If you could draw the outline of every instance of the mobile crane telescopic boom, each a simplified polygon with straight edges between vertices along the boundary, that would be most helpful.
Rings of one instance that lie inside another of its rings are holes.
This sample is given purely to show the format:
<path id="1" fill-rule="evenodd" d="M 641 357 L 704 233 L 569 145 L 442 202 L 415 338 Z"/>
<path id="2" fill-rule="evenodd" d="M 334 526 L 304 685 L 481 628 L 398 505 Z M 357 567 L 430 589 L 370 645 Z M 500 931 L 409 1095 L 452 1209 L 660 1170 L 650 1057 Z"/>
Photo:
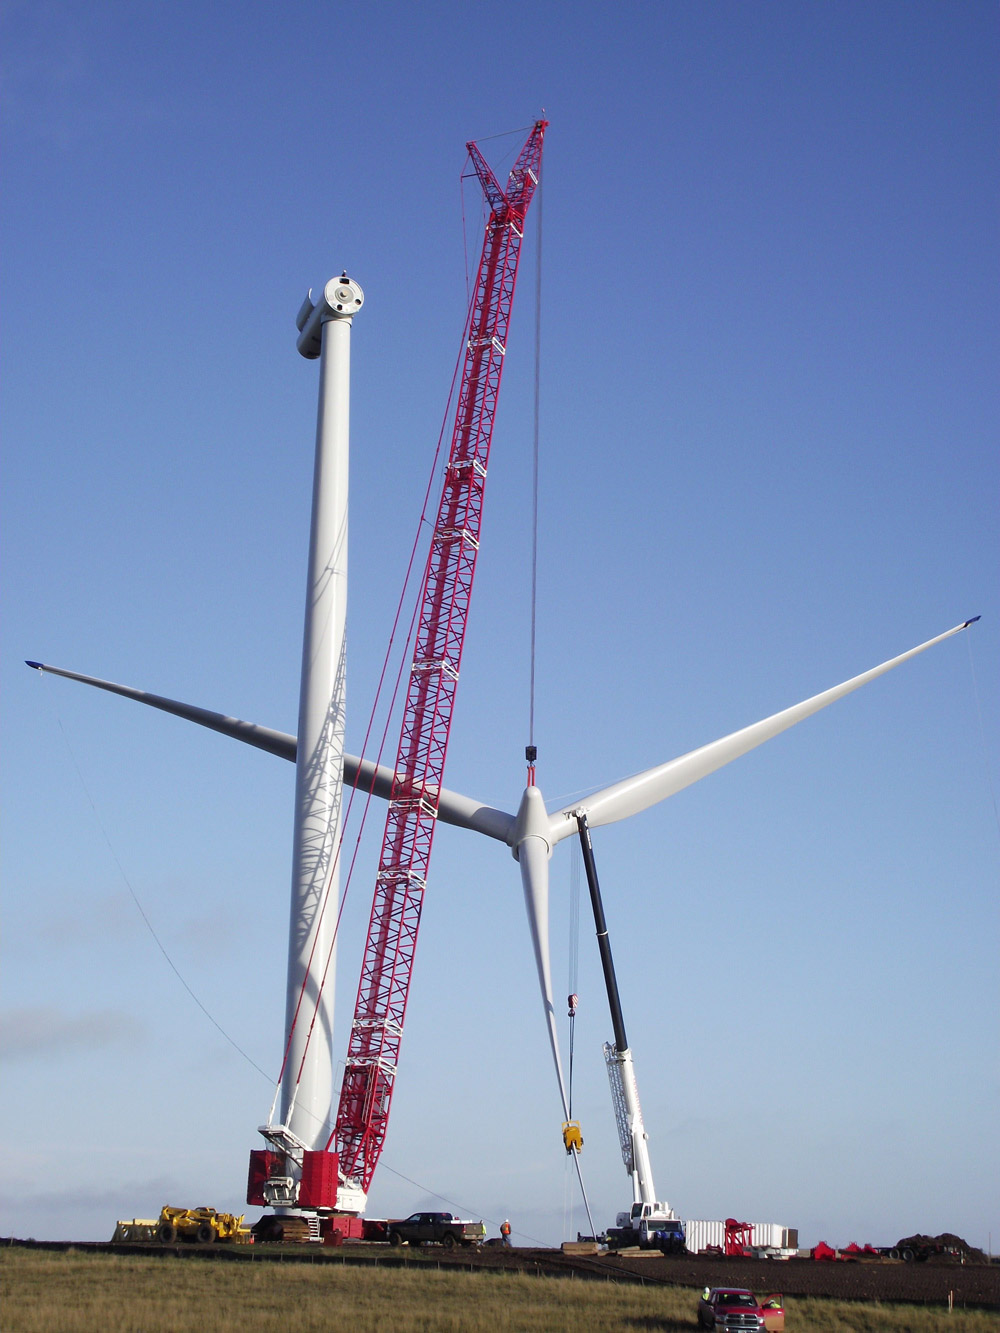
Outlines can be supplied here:
<path id="1" fill-rule="evenodd" d="M 586 813 L 579 813 L 576 818 L 610 1009 L 615 1043 L 605 1043 L 604 1050 L 624 1165 L 632 1180 L 633 1200 L 632 1219 L 673 1220 L 676 1216 L 668 1203 L 656 1199 L 648 1148 L 648 1138 L 641 1111 L 632 1055 L 628 1042 Z"/>

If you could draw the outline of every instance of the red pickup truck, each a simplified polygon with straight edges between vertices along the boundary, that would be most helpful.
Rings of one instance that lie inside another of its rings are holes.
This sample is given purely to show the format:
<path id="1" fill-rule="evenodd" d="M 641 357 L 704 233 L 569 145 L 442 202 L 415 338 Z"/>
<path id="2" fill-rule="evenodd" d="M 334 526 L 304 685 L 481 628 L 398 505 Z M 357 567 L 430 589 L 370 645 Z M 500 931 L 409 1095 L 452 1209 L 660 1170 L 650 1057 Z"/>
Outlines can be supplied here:
<path id="1" fill-rule="evenodd" d="M 767 1330 L 767 1333 L 783 1333 L 785 1325 L 782 1298 L 780 1294 L 769 1295 L 760 1303 L 752 1292 L 746 1289 L 726 1288 L 706 1288 L 699 1303 L 698 1320 L 700 1328 L 709 1329 Z"/>

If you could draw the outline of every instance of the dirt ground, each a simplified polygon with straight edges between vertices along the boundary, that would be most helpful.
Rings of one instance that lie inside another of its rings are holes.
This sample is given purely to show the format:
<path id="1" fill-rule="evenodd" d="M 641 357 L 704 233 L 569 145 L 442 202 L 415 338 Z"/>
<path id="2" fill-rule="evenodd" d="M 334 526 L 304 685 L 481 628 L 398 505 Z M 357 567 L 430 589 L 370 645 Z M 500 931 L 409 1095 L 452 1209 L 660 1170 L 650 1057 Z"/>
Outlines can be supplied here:
<path id="1" fill-rule="evenodd" d="M 824 1297 L 832 1299 L 942 1305 L 952 1292 L 956 1308 L 1000 1310 L 1000 1265 L 928 1261 L 924 1263 L 798 1260 L 778 1261 L 636 1254 L 598 1256 L 564 1255 L 558 1250 L 490 1247 L 449 1251 L 437 1246 L 395 1250 L 376 1244 L 324 1247 L 301 1245 L 220 1246 L 111 1245 L 82 1243 L 25 1242 L 4 1238 L 0 1243 L 51 1249 L 69 1249 L 167 1255 L 180 1254 L 193 1259 L 243 1262 L 366 1263 L 390 1266 L 430 1264 L 443 1267 L 513 1269 L 545 1275 L 573 1275 L 590 1278 L 659 1283 L 694 1288 L 727 1285 L 751 1288 L 758 1296 L 780 1291 L 784 1295 Z"/>
<path id="2" fill-rule="evenodd" d="M 785 1261 L 710 1258 L 617 1255 L 587 1261 L 587 1268 L 622 1268 L 632 1274 L 667 1283 L 695 1287 L 728 1285 L 747 1287 L 759 1295 L 771 1293 L 868 1301 L 876 1300 L 918 1304 L 947 1302 L 949 1292 L 953 1292 L 956 1307 L 1000 1309 L 1000 1264 L 904 1263 L 900 1261 L 870 1262 L 821 1262 L 793 1259 Z M 552 1251 L 515 1251 L 550 1265 L 555 1257 Z"/>
<path id="3" fill-rule="evenodd" d="M 656 1254 L 595 1256 L 564 1255 L 558 1250 L 503 1249 L 488 1247 L 479 1251 L 444 1251 L 437 1247 L 428 1247 L 412 1253 L 411 1261 L 523 1269 L 554 1274 L 573 1272 L 581 1275 L 650 1281 L 697 1288 L 725 1285 L 749 1288 L 760 1295 L 776 1292 L 796 1296 L 812 1296 L 847 1300 L 944 1304 L 952 1291 L 956 1307 L 1000 1309 L 1000 1264 L 919 1263 L 846 1261 L 826 1262 L 793 1259 L 786 1261 L 663 1256 Z M 341 1252 L 346 1257 L 366 1247 L 344 1247 Z"/>

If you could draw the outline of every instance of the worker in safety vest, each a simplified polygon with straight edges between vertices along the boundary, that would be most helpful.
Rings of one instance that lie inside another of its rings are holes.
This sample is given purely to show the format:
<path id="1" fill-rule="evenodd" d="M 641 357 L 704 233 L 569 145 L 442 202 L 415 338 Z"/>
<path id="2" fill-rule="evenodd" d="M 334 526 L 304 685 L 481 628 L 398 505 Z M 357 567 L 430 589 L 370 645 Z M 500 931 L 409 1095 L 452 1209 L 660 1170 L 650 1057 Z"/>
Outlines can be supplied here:
<path id="1" fill-rule="evenodd" d="M 503 1247 L 511 1247 L 510 1234 L 511 1236 L 511 1225 L 509 1221 L 505 1219 L 500 1228 Z"/>

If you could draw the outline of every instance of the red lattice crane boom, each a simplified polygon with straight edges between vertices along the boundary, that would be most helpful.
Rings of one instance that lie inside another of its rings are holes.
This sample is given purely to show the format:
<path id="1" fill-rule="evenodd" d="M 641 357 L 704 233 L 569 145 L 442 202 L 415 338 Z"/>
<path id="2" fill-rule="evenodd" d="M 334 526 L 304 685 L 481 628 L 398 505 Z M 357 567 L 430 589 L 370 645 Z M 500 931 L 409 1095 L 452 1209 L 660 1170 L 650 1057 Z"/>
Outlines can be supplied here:
<path id="1" fill-rule="evenodd" d="M 489 208 L 468 329 L 469 333 L 447 467 L 420 596 L 420 612 L 384 836 L 336 1124 L 333 1134 L 343 1176 L 367 1191 L 385 1139 L 403 1027 L 437 811 L 476 563 L 488 462 L 525 220 L 538 180 L 546 121 L 538 120 L 502 188 L 474 142 L 466 145 Z"/>
<path id="2" fill-rule="evenodd" d="M 533 127 L 502 189 L 474 141 L 466 145 L 489 208 L 468 328 L 469 332 L 449 456 L 422 586 L 419 620 L 370 921 L 334 1134 L 342 1176 L 367 1192 L 383 1145 L 394 1085 L 476 563 L 489 454 L 526 213 L 538 181 L 546 120 L 539 120 Z"/>

